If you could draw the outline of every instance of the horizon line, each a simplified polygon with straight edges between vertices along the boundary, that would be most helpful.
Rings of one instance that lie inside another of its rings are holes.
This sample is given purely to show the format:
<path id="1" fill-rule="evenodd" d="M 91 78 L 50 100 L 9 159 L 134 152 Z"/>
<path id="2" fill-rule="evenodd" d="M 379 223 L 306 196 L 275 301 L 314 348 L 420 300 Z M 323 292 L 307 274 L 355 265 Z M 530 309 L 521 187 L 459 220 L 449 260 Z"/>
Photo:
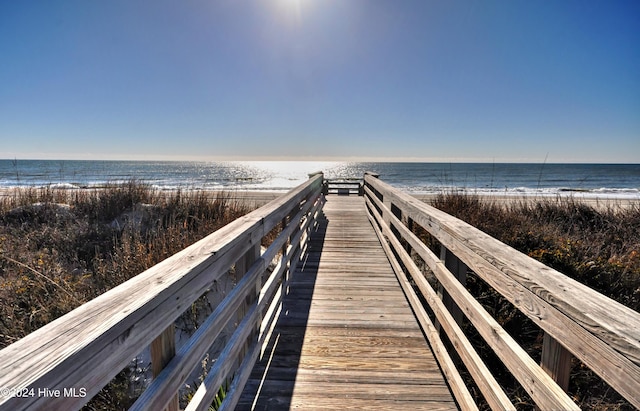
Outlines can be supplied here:
<path id="1" fill-rule="evenodd" d="M 69 155 L 32 153 L 20 155 L 10 155 L 0 154 L 0 159 L 11 161 L 30 161 L 35 160 L 58 161 L 141 161 L 192 162 L 294 162 L 357 162 L 364 163 L 368 162 L 409 163 L 469 163 L 500 164 L 511 163 L 534 164 L 640 164 L 640 160 L 635 162 L 585 159 L 549 159 L 549 157 L 539 160 L 528 158 L 494 158 L 490 159 L 467 157 L 392 157 L 352 156 L 329 156 L 325 157 L 307 156 L 183 156 L 151 155 L 95 155 L 91 153 L 80 155 Z"/>

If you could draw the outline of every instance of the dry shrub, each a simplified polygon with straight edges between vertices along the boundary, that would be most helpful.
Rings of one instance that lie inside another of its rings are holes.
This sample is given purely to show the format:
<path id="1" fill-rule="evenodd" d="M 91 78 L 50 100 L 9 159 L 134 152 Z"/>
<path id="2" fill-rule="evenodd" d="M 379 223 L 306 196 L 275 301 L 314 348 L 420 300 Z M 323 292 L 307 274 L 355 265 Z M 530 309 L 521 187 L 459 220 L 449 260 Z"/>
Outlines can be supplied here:
<path id="1" fill-rule="evenodd" d="M 211 195 L 205 192 L 159 191 L 138 182 L 134 181 L 94 190 L 19 189 L 0 199 L 0 349 L 10 344 L 143 271 L 250 211 L 243 203 L 231 200 L 227 194 Z M 124 387 L 130 380 L 125 370 L 88 405 L 86 409 L 126 409 L 133 399 Z"/>
<path id="2" fill-rule="evenodd" d="M 535 202 L 523 200 L 505 203 L 483 199 L 475 195 L 443 194 L 433 200 L 432 205 L 467 222 L 503 242 L 636 311 L 640 311 L 640 236 L 640 207 L 592 207 L 570 197 L 543 199 Z M 542 342 L 542 332 L 537 326 L 473 273 L 468 273 L 467 288 L 497 320 L 535 360 L 539 361 Z M 581 408 L 597 410 L 633 410 L 632 406 L 578 360 L 574 358 L 569 393 Z M 524 409 L 534 406 L 511 376 L 504 375 L 504 369 L 488 347 L 471 326 L 464 329 L 492 369 L 512 400 Z M 434 239 L 423 230 L 415 230 L 432 249 L 438 249 Z"/>

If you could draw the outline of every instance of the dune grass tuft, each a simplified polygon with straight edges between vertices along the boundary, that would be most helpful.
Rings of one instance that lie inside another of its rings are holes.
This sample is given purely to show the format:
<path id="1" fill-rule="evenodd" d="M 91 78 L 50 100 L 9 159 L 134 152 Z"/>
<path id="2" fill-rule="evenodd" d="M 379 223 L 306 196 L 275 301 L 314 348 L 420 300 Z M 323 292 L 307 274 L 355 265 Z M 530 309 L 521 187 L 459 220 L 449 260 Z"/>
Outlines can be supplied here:
<path id="1" fill-rule="evenodd" d="M 636 311 L 640 310 L 640 207 L 592 207 L 570 197 L 541 199 L 537 201 L 526 200 L 502 203 L 474 196 L 453 193 L 440 195 L 432 200 L 432 205 L 467 222 L 501 241 Z M 543 333 L 534 323 L 474 274 L 468 273 L 467 288 L 508 332 L 536 361 L 540 360 Z M 573 362 L 569 393 L 581 408 L 593 410 L 634 410 L 632 406 L 583 364 L 574 358 Z M 467 326 L 465 330 L 514 403 L 518 404 L 518 409 L 534 409 L 533 404 L 528 396 L 501 364 L 473 327 Z M 435 250 L 435 242 L 426 232 L 421 231 L 424 242 Z"/>
<path id="2" fill-rule="evenodd" d="M 244 203 L 233 200 L 224 193 L 213 195 L 198 191 L 160 191 L 138 182 L 132 181 L 93 190 L 59 190 L 48 188 L 34 188 L 18 189 L 0 198 L 0 349 L 8 345 L 136 275 L 250 211 Z M 86 409 L 126 409 L 136 397 L 131 391 L 131 377 L 122 372 L 90 402 Z"/>

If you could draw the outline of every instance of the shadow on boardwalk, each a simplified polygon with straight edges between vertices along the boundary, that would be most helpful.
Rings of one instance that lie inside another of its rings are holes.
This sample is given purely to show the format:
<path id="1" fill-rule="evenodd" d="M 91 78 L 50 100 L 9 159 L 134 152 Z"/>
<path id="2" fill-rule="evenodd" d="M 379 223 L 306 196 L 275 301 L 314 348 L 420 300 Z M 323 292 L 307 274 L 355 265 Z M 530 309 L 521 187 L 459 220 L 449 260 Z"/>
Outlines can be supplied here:
<path id="1" fill-rule="evenodd" d="M 318 224 L 311 235 L 309 245 L 300 262 L 291 276 L 297 280 L 304 278 L 304 286 L 299 283 L 292 287 L 284 299 L 282 311 L 278 319 L 261 360 L 256 363 L 251 376 L 246 385 L 241 399 L 235 410 L 253 409 L 258 410 L 289 409 L 300 361 L 300 357 L 308 320 L 319 264 L 320 257 L 323 250 L 328 220 L 322 212 L 318 220 Z M 264 388 L 264 381 L 270 386 Z"/>

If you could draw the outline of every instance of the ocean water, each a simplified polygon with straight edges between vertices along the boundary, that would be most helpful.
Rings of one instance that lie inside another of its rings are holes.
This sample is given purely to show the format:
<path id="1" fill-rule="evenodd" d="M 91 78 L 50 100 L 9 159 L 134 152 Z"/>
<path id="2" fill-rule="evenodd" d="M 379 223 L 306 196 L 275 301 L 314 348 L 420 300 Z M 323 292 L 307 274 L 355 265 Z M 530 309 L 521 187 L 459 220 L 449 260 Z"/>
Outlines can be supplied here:
<path id="1" fill-rule="evenodd" d="M 418 194 L 458 191 L 481 194 L 518 195 L 575 195 L 587 197 L 599 197 L 640 199 L 640 164 L 542 164 L 502 163 L 395 163 L 371 162 L 258 161 L 206 162 L 124 161 L 17 160 L 0 160 L 0 187 L 33 186 L 48 186 L 72 188 L 97 187 L 105 184 L 137 180 L 162 190 L 181 189 L 286 191 L 305 181 L 312 172 L 323 171 L 327 178 L 360 178 L 366 170 L 379 173 L 381 179 L 402 190 Z"/>

